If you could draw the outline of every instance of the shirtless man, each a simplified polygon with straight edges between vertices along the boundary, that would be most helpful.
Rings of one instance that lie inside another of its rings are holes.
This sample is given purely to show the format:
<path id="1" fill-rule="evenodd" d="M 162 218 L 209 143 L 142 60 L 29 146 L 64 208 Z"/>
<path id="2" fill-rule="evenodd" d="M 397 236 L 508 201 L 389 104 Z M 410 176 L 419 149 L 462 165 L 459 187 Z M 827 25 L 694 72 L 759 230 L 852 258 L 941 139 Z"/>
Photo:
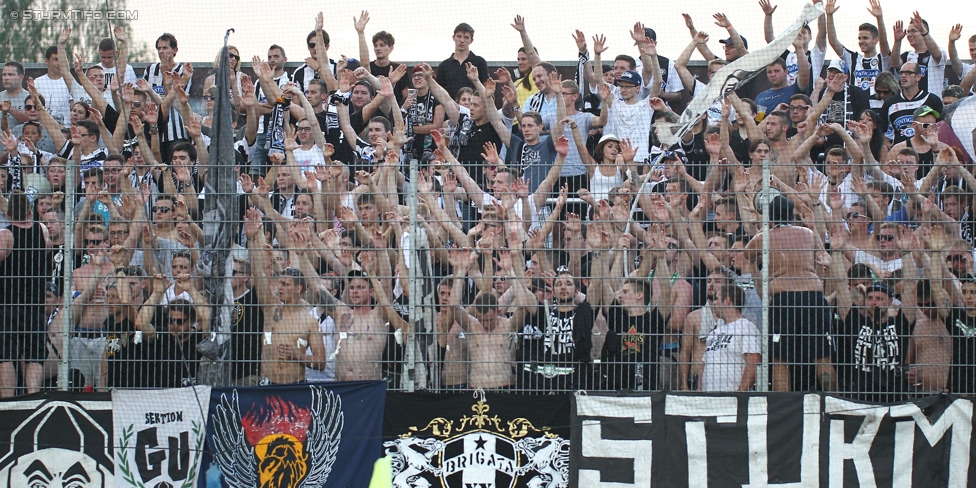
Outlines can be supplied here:
<path id="1" fill-rule="evenodd" d="M 463 249 L 450 255 L 455 276 L 451 296 L 454 318 L 468 335 L 469 345 L 470 368 L 468 382 L 469 388 L 506 388 L 512 384 L 512 352 L 513 342 L 510 335 L 516 330 L 516 325 L 524 323 L 523 309 L 519 307 L 512 318 L 502 317 L 499 312 L 498 299 L 489 292 L 479 294 L 467 310 L 460 305 L 464 287 L 467 282 L 467 270 L 476 261 L 478 255 L 469 249 Z M 490 259 L 490 250 L 485 259 Z"/>
<path id="2" fill-rule="evenodd" d="M 436 313 L 437 334 L 439 345 L 443 350 L 441 373 L 441 387 L 447 390 L 466 390 L 468 383 L 468 356 L 466 336 L 462 327 L 455 319 L 453 311 L 453 290 L 454 276 L 444 277 L 438 286 L 438 303 L 439 307 Z"/>
<path id="3" fill-rule="evenodd" d="M 830 360 L 831 349 L 827 334 L 833 317 L 831 310 L 824 297 L 823 284 L 815 269 L 817 252 L 820 245 L 812 231 L 806 228 L 792 225 L 794 206 L 785 196 L 777 196 L 770 203 L 770 220 L 773 226 L 770 230 L 770 288 L 771 300 L 769 315 L 770 358 L 773 391 L 808 391 L 817 387 L 818 381 L 823 391 L 832 391 L 835 387 L 835 372 Z M 762 232 L 749 242 L 745 249 L 746 257 L 757 264 L 762 258 Z M 810 368 L 816 364 L 816 377 Z"/>
<path id="4" fill-rule="evenodd" d="M 253 208 L 247 211 L 245 229 L 249 251 L 249 258 L 255 278 L 258 301 L 262 304 L 265 321 L 260 373 L 262 377 L 262 384 L 284 384 L 305 382 L 305 367 L 321 370 L 326 367 L 325 348 L 318 322 L 309 313 L 310 306 L 302 297 L 302 293 L 307 289 L 303 274 L 295 268 L 285 268 L 277 280 L 276 293 L 272 292 L 272 277 L 267 276 L 269 255 L 265 250 L 265 240 L 259 212 Z M 305 351 L 310 345 L 312 357 L 306 357 Z"/>
<path id="5" fill-rule="evenodd" d="M 379 281 L 381 276 L 392 276 L 386 253 L 362 252 L 358 257 L 363 270 L 348 271 L 345 303 L 327 294 L 323 296 L 329 302 L 322 305 L 330 308 L 333 319 L 336 323 L 336 381 L 365 381 L 382 379 L 382 365 L 383 353 L 387 346 L 390 327 L 401 330 L 406 337 L 408 323 L 400 317 L 392 306 L 386 286 Z"/>
<path id="6" fill-rule="evenodd" d="M 721 321 L 710 306 L 717 300 L 719 289 L 729 281 L 725 273 L 720 269 L 716 268 L 709 273 L 706 279 L 706 288 L 707 300 L 704 306 L 689 313 L 684 322 L 684 331 L 681 341 L 679 365 L 679 389 L 695 391 L 699 389 L 699 383 L 704 367 L 703 357 L 705 350 L 705 341 L 710 333 Z"/>

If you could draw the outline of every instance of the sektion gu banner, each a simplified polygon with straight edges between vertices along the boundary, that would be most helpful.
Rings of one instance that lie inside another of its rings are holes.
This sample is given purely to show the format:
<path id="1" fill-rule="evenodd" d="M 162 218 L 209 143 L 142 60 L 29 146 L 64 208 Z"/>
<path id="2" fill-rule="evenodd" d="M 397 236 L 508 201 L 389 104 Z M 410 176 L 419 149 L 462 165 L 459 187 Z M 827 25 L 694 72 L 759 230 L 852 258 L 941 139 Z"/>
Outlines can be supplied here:
<path id="1" fill-rule="evenodd" d="M 366 488 L 369 484 L 374 461 L 382 455 L 381 432 L 386 382 L 338 383 L 247 388 L 212 388 L 206 450 L 201 465 L 202 476 L 198 486 L 208 488 Z"/>
<path id="2" fill-rule="evenodd" d="M 112 405 L 108 394 L 87 394 L 82 396 L 58 393 L 31 396 L 17 400 L 0 402 L 0 487 L 69 486 L 75 488 L 109 488 L 114 486 L 112 452 Z M 85 401 L 75 401 L 82 397 Z"/>
<path id="3" fill-rule="evenodd" d="M 392 455 L 393 487 L 398 488 L 441 486 L 447 488 L 499 488 L 532 487 L 564 488 L 569 486 L 569 395 L 545 395 L 477 394 L 443 395 L 389 392 L 387 398 L 387 407 L 384 419 L 384 445 L 387 454 Z"/>
<path id="4" fill-rule="evenodd" d="M 580 395 L 574 399 L 572 467 L 571 485 L 592 488 L 666 486 L 671 487 L 784 485 L 792 487 L 923 486 L 976 486 L 972 430 L 973 406 L 972 400 L 934 395 L 911 403 L 883 406 L 858 403 L 831 396 L 798 393 L 705 395 L 660 393 L 642 396 Z"/>
<path id="5" fill-rule="evenodd" d="M 204 449 L 211 391 L 209 386 L 162 390 L 115 390 L 112 395 L 115 441 L 116 486 L 120 488 L 167 487 L 189 488 L 195 486 L 199 471 L 200 459 Z"/>

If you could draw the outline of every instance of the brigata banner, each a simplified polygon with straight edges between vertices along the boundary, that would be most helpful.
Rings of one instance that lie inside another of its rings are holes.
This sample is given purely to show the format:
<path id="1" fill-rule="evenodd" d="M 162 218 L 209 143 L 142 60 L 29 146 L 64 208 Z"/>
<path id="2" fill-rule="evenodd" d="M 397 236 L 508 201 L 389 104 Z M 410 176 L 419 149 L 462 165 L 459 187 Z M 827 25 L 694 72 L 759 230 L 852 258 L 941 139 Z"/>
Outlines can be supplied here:
<path id="1" fill-rule="evenodd" d="M 485 488 L 543 487 L 565 488 L 569 485 L 569 395 L 458 394 L 454 395 L 388 392 L 384 422 L 384 447 L 392 459 L 394 488 L 432 487 Z"/>
<path id="2" fill-rule="evenodd" d="M 787 393 L 673 394 L 658 393 L 646 395 L 577 395 L 573 402 L 570 486 L 615 488 L 659 486 L 676 487 L 723 486 L 845 487 L 976 486 L 973 443 L 973 400 L 936 395 L 905 404 L 884 406 L 865 404 L 820 394 Z"/>
<path id="3" fill-rule="evenodd" d="M 0 487 L 55 487 L 114 488 L 112 446 L 112 403 L 108 394 L 100 393 L 83 395 L 63 393 L 45 393 L 13 400 L 0 401 Z"/>
<path id="4" fill-rule="evenodd" d="M 366 488 L 369 484 L 374 462 L 382 455 L 381 439 L 386 383 L 381 381 L 368 382 L 311 384 L 246 388 L 213 388 L 211 392 L 209 424 L 207 430 L 207 447 L 201 466 L 200 488 Z"/>
<path id="5" fill-rule="evenodd" d="M 115 446 L 115 470 L 116 488 L 167 487 L 190 488 L 194 486 L 199 472 L 199 465 L 205 443 L 211 391 L 210 385 L 164 390 L 115 390 L 112 394 L 113 419 Z"/>

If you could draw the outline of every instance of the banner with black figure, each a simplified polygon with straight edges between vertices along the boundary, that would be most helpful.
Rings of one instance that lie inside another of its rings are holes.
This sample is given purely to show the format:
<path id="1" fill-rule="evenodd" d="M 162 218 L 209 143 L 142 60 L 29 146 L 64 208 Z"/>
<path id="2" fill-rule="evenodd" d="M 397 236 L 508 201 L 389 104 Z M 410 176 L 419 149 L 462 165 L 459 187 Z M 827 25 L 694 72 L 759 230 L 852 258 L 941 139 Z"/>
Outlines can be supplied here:
<path id="1" fill-rule="evenodd" d="M 81 396 L 75 394 L 53 393 L 0 402 L 0 487 L 67 486 L 75 488 L 107 488 L 115 486 L 112 450 L 112 404 L 108 394 L 88 394 Z"/>
<path id="2" fill-rule="evenodd" d="M 570 395 L 550 395 L 472 394 L 446 395 L 388 392 L 383 432 L 385 453 L 392 457 L 393 488 L 412 488 L 416 487 L 499 488 L 532 487 L 564 488 L 569 486 L 569 415 Z"/>
<path id="3" fill-rule="evenodd" d="M 177 488 L 191 488 L 196 485 L 200 460 L 206 440 L 206 428 L 211 392 L 209 385 L 160 391 L 156 390 L 115 390 L 112 395 L 115 440 L 116 486 L 120 488 L 168 487 Z"/>
<path id="4" fill-rule="evenodd" d="M 207 427 L 207 445 L 200 467 L 202 475 L 198 484 L 199 488 L 323 488 L 334 487 L 363 488 L 368 487 L 374 463 L 382 454 L 381 430 L 385 396 L 385 382 L 369 382 L 316 384 L 248 388 L 213 388 L 211 394 L 209 423 Z"/>
<path id="5" fill-rule="evenodd" d="M 973 403 L 970 399 L 935 396 L 917 399 L 913 403 L 879 406 L 813 393 L 788 393 L 670 394 L 658 393 L 647 395 L 580 395 L 574 398 L 571 486 L 619 488 L 657 486 L 680 487 L 719 486 L 847 487 L 866 486 L 976 486 L 973 440 Z"/>

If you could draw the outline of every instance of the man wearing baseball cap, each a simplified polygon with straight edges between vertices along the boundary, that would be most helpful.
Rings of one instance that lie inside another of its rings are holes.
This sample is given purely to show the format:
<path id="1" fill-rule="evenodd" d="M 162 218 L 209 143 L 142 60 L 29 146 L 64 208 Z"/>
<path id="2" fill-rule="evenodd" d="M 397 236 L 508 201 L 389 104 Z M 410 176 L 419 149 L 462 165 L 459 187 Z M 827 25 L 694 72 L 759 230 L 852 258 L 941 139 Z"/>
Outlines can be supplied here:
<path id="1" fill-rule="evenodd" d="M 832 251 L 831 274 L 839 279 L 834 280 L 837 291 L 837 311 L 842 320 L 837 323 L 831 335 L 836 350 L 835 354 L 838 373 L 839 388 L 851 394 L 856 399 L 875 402 L 895 402 L 904 400 L 907 391 L 906 370 L 912 329 L 916 320 L 917 302 L 915 273 L 907 273 L 898 287 L 901 292 L 901 307 L 894 305 L 892 289 L 884 281 L 877 281 L 867 286 L 859 284 L 853 289 L 843 270 L 844 266 L 840 251 Z M 903 250 L 903 256 L 911 262 L 911 250 Z M 905 268 L 914 269 L 914 262 Z"/>
<path id="2" fill-rule="evenodd" d="M 847 65 L 843 60 L 835 59 L 830 62 L 827 69 L 826 81 L 817 98 L 821 100 L 826 96 L 832 99 L 825 111 L 827 122 L 836 122 L 846 126 L 843 121 L 852 120 L 857 121 L 862 112 L 870 108 L 870 100 L 868 92 L 858 87 L 848 83 L 849 78 Z M 836 134 L 830 134 L 822 147 L 827 148 L 837 145 L 843 145 L 843 140 Z"/>
<path id="3" fill-rule="evenodd" d="M 927 105 L 921 105 L 912 112 L 910 127 L 906 127 L 905 131 L 911 131 L 910 137 L 892 147 L 889 154 L 899 154 L 903 148 L 913 148 L 918 154 L 918 164 L 915 176 L 916 179 L 923 179 L 928 173 L 934 164 L 936 155 L 944 148 L 948 146 L 939 140 L 939 130 L 937 123 L 941 116 L 939 112 Z"/>
<path id="4" fill-rule="evenodd" d="M 887 99 L 880 112 L 886 131 L 885 135 L 896 144 L 900 143 L 914 136 L 913 114 L 916 109 L 924 105 L 929 107 L 939 114 L 943 111 L 943 104 L 940 98 L 923 89 L 920 84 L 922 74 L 918 64 L 913 62 L 907 62 L 901 65 L 899 73 L 901 92 Z"/>
<path id="5" fill-rule="evenodd" d="M 638 149 L 633 161 L 644 161 L 649 155 L 648 148 L 649 136 L 655 110 L 670 111 L 660 98 L 650 98 L 640 99 L 638 96 L 640 89 L 643 85 L 641 76 L 635 70 L 628 70 L 617 78 L 616 83 L 622 100 L 616 100 L 612 97 L 608 98 L 605 103 L 609 104 L 607 125 L 604 132 L 618 135 L 622 139 L 628 139 Z"/>

